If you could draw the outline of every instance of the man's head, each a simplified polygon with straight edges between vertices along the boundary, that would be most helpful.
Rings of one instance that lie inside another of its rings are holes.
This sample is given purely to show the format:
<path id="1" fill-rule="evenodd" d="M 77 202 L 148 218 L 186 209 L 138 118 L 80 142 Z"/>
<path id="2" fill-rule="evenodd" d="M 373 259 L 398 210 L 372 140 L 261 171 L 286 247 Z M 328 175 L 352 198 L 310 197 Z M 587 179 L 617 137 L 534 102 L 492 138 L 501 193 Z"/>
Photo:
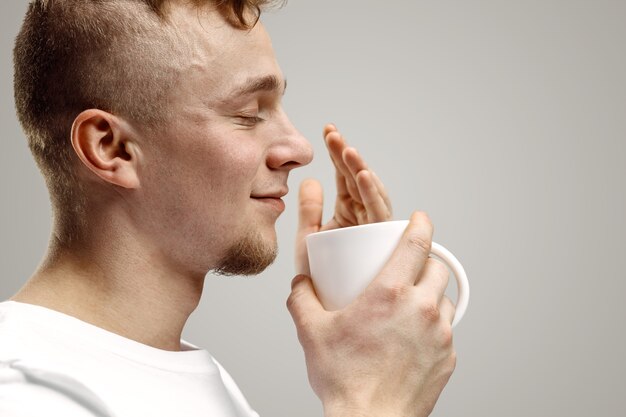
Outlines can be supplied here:
<path id="1" fill-rule="evenodd" d="M 211 268 L 223 273 L 251 274 L 259 272 L 273 260 L 276 250 L 274 222 L 282 210 L 278 198 L 285 193 L 288 171 L 311 161 L 311 147 L 289 122 L 280 104 L 286 83 L 275 59 L 267 33 L 257 21 L 263 1 L 105 0 L 33 0 L 15 46 L 15 93 L 18 115 L 29 140 L 29 145 L 50 189 L 57 237 L 65 245 L 87 242 L 95 224 L 101 228 L 100 212 L 123 221 L 106 220 L 113 230 L 102 230 L 109 235 L 129 235 L 161 259 L 167 259 L 175 267 L 200 272 Z"/>

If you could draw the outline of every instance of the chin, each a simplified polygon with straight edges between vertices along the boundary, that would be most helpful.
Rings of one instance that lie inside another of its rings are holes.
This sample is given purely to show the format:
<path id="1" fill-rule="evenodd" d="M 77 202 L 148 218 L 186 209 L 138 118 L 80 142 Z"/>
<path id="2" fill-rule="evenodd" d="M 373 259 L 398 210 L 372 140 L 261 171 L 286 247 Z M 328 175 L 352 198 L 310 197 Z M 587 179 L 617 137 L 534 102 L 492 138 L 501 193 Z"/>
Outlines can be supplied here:
<path id="1" fill-rule="evenodd" d="M 276 233 L 272 225 L 270 236 L 255 229 L 247 233 L 227 250 L 216 268 L 212 269 L 214 273 L 219 275 L 234 276 L 232 275 L 245 276 L 258 275 L 273 263 L 277 256 L 278 252 Z"/>

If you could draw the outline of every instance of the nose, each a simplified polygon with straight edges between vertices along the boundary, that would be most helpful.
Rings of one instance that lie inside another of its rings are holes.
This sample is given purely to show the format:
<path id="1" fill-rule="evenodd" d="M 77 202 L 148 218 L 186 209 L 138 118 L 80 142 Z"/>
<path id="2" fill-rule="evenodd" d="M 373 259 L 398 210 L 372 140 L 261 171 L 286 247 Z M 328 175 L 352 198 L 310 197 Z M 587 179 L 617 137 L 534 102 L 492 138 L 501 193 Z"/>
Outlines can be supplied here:
<path id="1" fill-rule="evenodd" d="M 276 142 L 268 154 L 267 161 L 268 168 L 289 170 L 307 165 L 313 160 L 313 149 L 310 143 L 293 125 L 285 113 L 281 110 L 278 120 Z"/>

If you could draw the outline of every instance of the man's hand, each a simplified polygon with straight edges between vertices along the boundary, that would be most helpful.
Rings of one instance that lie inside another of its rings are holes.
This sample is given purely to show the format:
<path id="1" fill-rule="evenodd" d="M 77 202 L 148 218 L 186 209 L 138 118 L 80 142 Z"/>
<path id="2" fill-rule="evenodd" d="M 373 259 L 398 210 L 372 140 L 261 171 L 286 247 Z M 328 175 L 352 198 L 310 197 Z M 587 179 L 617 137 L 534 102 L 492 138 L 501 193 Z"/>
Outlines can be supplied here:
<path id="1" fill-rule="evenodd" d="M 444 264 L 430 256 L 433 228 L 431 221 L 424 212 L 416 212 L 412 217 L 398 246 L 382 271 L 358 298 L 343 310 L 328 312 L 321 305 L 316 295 L 310 278 L 304 274 L 295 277 L 287 304 L 296 326 L 300 342 L 304 350 L 310 384 L 323 403 L 326 417 L 423 417 L 429 415 L 454 369 L 456 362 L 452 341 L 451 325 L 455 312 L 454 304 L 444 294 L 450 274 Z"/>
<path id="2" fill-rule="evenodd" d="M 303 181 L 300 187 L 299 196 L 299 224 L 296 239 L 296 273 L 310 275 L 306 246 L 304 238 L 310 233 L 363 224 L 392 220 L 392 210 L 390 201 L 384 186 L 376 174 L 369 169 L 357 151 L 353 147 L 348 147 L 343 137 L 333 124 L 327 124 L 324 129 L 324 139 L 336 171 L 336 182 L 337 194 L 334 217 L 322 227 L 323 193 L 322 188 L 319 182 L 311 179 Z"/>

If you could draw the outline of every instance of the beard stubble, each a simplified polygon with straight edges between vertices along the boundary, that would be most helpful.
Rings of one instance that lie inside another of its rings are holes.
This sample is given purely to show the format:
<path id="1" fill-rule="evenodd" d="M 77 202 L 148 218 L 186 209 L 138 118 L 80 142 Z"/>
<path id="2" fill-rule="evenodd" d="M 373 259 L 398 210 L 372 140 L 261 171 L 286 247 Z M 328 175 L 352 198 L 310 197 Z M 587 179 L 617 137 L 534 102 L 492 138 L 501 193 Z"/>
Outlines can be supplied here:
<path id="1" fill-rule="evenodd" d="M 251 230 L 241 239 L 227 250 L 226 253 L 212 272 L 217 275 L 230 276 L 245 276 L 256 275 L 260 273 L 273 263 L 277 256 L 278 252 L 277 244 L 275 240 L 271 242 L 266 241 L 258 230 Z"/>

